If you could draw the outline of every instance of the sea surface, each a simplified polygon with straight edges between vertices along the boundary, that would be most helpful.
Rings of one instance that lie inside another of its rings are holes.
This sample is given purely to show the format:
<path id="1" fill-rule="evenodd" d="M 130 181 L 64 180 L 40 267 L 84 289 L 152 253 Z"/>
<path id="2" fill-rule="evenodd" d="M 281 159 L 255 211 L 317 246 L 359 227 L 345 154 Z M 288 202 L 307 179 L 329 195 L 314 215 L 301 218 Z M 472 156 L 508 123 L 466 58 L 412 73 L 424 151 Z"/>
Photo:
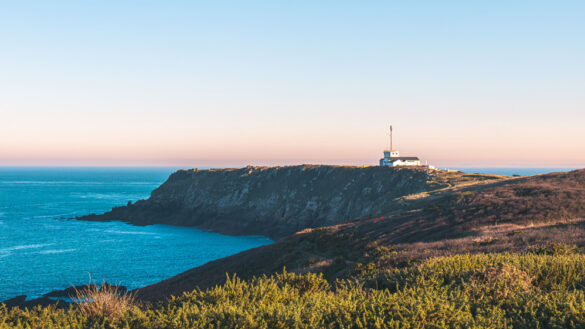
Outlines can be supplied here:
<path id="1" fill-rule="evenodd" d="M 448 169 L 459 170 L 465 173 L 471 173 L 492 174 L 499 175 L 512 176 L 516 175 L 521 176 L 533 175 L 544 174 L 554 172 L 566 172 L 574 170 L 580 168 L 507 168 L 503 167 L 491 168 L 468 168 L 450 168 Z"/>
<path id="2" fill-rule="evenodd" d="M 91 280 L 99 282 L 104 279 L 109 282 L 124 285 L 131 289 L 154 283 L 210 261 L 273 242 L 267 238 L 258 236 L 242 237 L 225 236 L 192 228 L 157 225 L 138 227 L 119 222 L 86 222 L 68 219 L 77 216 L 92 213 L 101 213 L 131 201 L 147 198 L 152 190 L 163 183 L 174 168 L 64 168 L 0 167 L 0 301 L 23 294 L 33 298 L 54 290 L 87 283 Z M 511 175 L 530 175 L 558 171 L 567 171 L 571 168 L 452 168 L 466 172 Z"/>
<path id="3" fill-rule="evenodd" d="M 156 225 L 140 227 L 118 222 L 86 222 L 66 219 L 90 213 L 101 213 L 131 201 L 147 198 L 152 190 L 162 183 L 174 169 L 170 168 L 18 168 L 0 167 L 0 301 L 20 295 L 34 298 L 50 291 L 88 283 L 90 279 L 100 282 L 104 279 L 109 282 L 124 285 L 131 289 L 155 283 L 207 262 L 273 242 L 267 238 L 258 236 L 242 237 L 227 236 L 191 228 Z"/>

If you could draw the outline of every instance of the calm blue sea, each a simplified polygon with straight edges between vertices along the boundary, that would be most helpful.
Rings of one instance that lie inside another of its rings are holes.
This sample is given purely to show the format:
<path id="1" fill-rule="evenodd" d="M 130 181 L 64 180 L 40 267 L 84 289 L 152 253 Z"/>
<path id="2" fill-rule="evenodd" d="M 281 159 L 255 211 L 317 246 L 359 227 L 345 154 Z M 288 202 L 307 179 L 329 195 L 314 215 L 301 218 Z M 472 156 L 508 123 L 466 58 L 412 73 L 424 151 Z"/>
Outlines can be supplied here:
<path id="1" fill-rule="evenodd" d="M 531 175 L 544 174 L 554 172 L 566 172 L 574 170 L 579 168 L 451 168 L 449 169 L 459 170 L 465 173 L 475 173 L 490 174 L 511 176 L 516 175 L 522 176 Z"/>
<path id="2" fill-rule="evenodd" d="M 102 213 L 116 206 L 148 197 L 151 191 L 162 183 L 174 169 L 168 168 L 16 168 L 0 167 L 0 301 L 15 296 L 25 294 L 31 298 L 56 289 L 87 283 L 90 275 L 93 280 L 105 280 L 134 288 L 154 283 L 204 263 L 248 249 L 271 243 L 269 239 L 262 237 L 231 237 L 190 228 L 173 227 L 161 225 L 138 227 L 118 222 L 85 222 L 63 219 L 90 213 Z M 570 170 L 561 168 L 529 169 L 507 168 L 457 168 L 465 172 L 513 175 L 527 175 Z"/>
<path id="3" fill-rule="evenodd" d="M 106 212 L 114 206 L 124 205 L 130 200 L 134 201 L 148 197 L 151 191 L 162 183 L 174 169 L 168 168 L 14 168 L 0 167 L 0 301 L 22 294 L 37 297 L 52 290 L 87 283 L 90 275 L 93 280 L 101 281 L 102 279 L 134 288 L 154 283 L 210 261 L 248 249 L 271 243 L 269 239 L 257 236 L 247 237 L 231 237 L 195 229 L 158 225 L 138 227 L 118 222 L 86 222 L 62 219 L 85 214 Z"/>

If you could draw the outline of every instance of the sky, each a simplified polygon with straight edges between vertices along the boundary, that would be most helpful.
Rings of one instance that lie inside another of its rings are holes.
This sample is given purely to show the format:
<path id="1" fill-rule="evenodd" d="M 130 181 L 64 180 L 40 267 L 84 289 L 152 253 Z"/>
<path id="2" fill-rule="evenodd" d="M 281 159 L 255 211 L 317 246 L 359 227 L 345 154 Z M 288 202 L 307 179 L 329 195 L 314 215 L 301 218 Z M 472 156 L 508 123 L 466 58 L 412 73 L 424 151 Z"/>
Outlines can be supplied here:
<path id="1" fill-rule="evenodd" d="M 388 145 L 388 125 L 394 125 L 394 146 L 405 156 L 418 156 L 424 161 L 443 167 L 585 167 L 585 1 L 313 1 L 0 1 L 0 166 L 233 166 L 313 163 L 375 165 Z"/>

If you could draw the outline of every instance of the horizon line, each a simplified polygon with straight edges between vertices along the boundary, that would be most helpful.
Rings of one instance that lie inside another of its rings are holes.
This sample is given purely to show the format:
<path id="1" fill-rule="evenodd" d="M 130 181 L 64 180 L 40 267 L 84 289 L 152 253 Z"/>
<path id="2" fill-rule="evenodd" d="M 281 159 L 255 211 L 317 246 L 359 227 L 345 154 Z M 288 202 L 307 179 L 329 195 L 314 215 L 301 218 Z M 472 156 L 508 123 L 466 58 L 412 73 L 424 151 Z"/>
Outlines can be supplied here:
<path id="1" fill-rule="evenodd" d="M 125 164 L 121 165 L 94 165 L 90 164 L 74 165 L 67 164 L 51 165 L 53 164 L 45 165 L 46 164 L 34 165 L 27 164 L 21 165 L 6 165 L 0 164 L 0 168 L 190 168 L 188 169 L 197 168 L 217 168 L 221 169 L 236 168 L 244 168 L 249 166 L 260 167 L 278 167 L 289 166 L 312 165 L 335 166 L 355 166 L 374 167 L 380 165 L 374 164 L 336 164 L 314 163 L 306 162 L 308 163 L 271 165 L 251 164 L 235 166 L 225 165 L 203 165 L 199 166 L 195 165 L 191 166 L 187 165 L 129 165 Z M 438 169 L 456 169 L 460 168 L 471 169 L 477 168 L 478 169 L 488 168 L 499 169 L 585 169 L 585 165 L 531 165 L 527 166 L 517 165 L 489 165 L 462 165 L 434 166 Z"/>

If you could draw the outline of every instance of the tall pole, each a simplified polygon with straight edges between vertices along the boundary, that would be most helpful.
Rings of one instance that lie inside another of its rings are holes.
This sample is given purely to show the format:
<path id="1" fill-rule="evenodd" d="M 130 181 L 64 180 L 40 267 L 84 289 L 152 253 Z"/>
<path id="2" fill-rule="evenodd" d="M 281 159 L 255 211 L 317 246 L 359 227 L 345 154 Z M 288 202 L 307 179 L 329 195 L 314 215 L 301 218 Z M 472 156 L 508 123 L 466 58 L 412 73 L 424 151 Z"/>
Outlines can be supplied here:
<path id="1" fill-rule="evenodd" d="M 393 150 L 393 142 L 392 138 L 393 130 L 392 125 L 390 125 L 390 150 Z"/>

